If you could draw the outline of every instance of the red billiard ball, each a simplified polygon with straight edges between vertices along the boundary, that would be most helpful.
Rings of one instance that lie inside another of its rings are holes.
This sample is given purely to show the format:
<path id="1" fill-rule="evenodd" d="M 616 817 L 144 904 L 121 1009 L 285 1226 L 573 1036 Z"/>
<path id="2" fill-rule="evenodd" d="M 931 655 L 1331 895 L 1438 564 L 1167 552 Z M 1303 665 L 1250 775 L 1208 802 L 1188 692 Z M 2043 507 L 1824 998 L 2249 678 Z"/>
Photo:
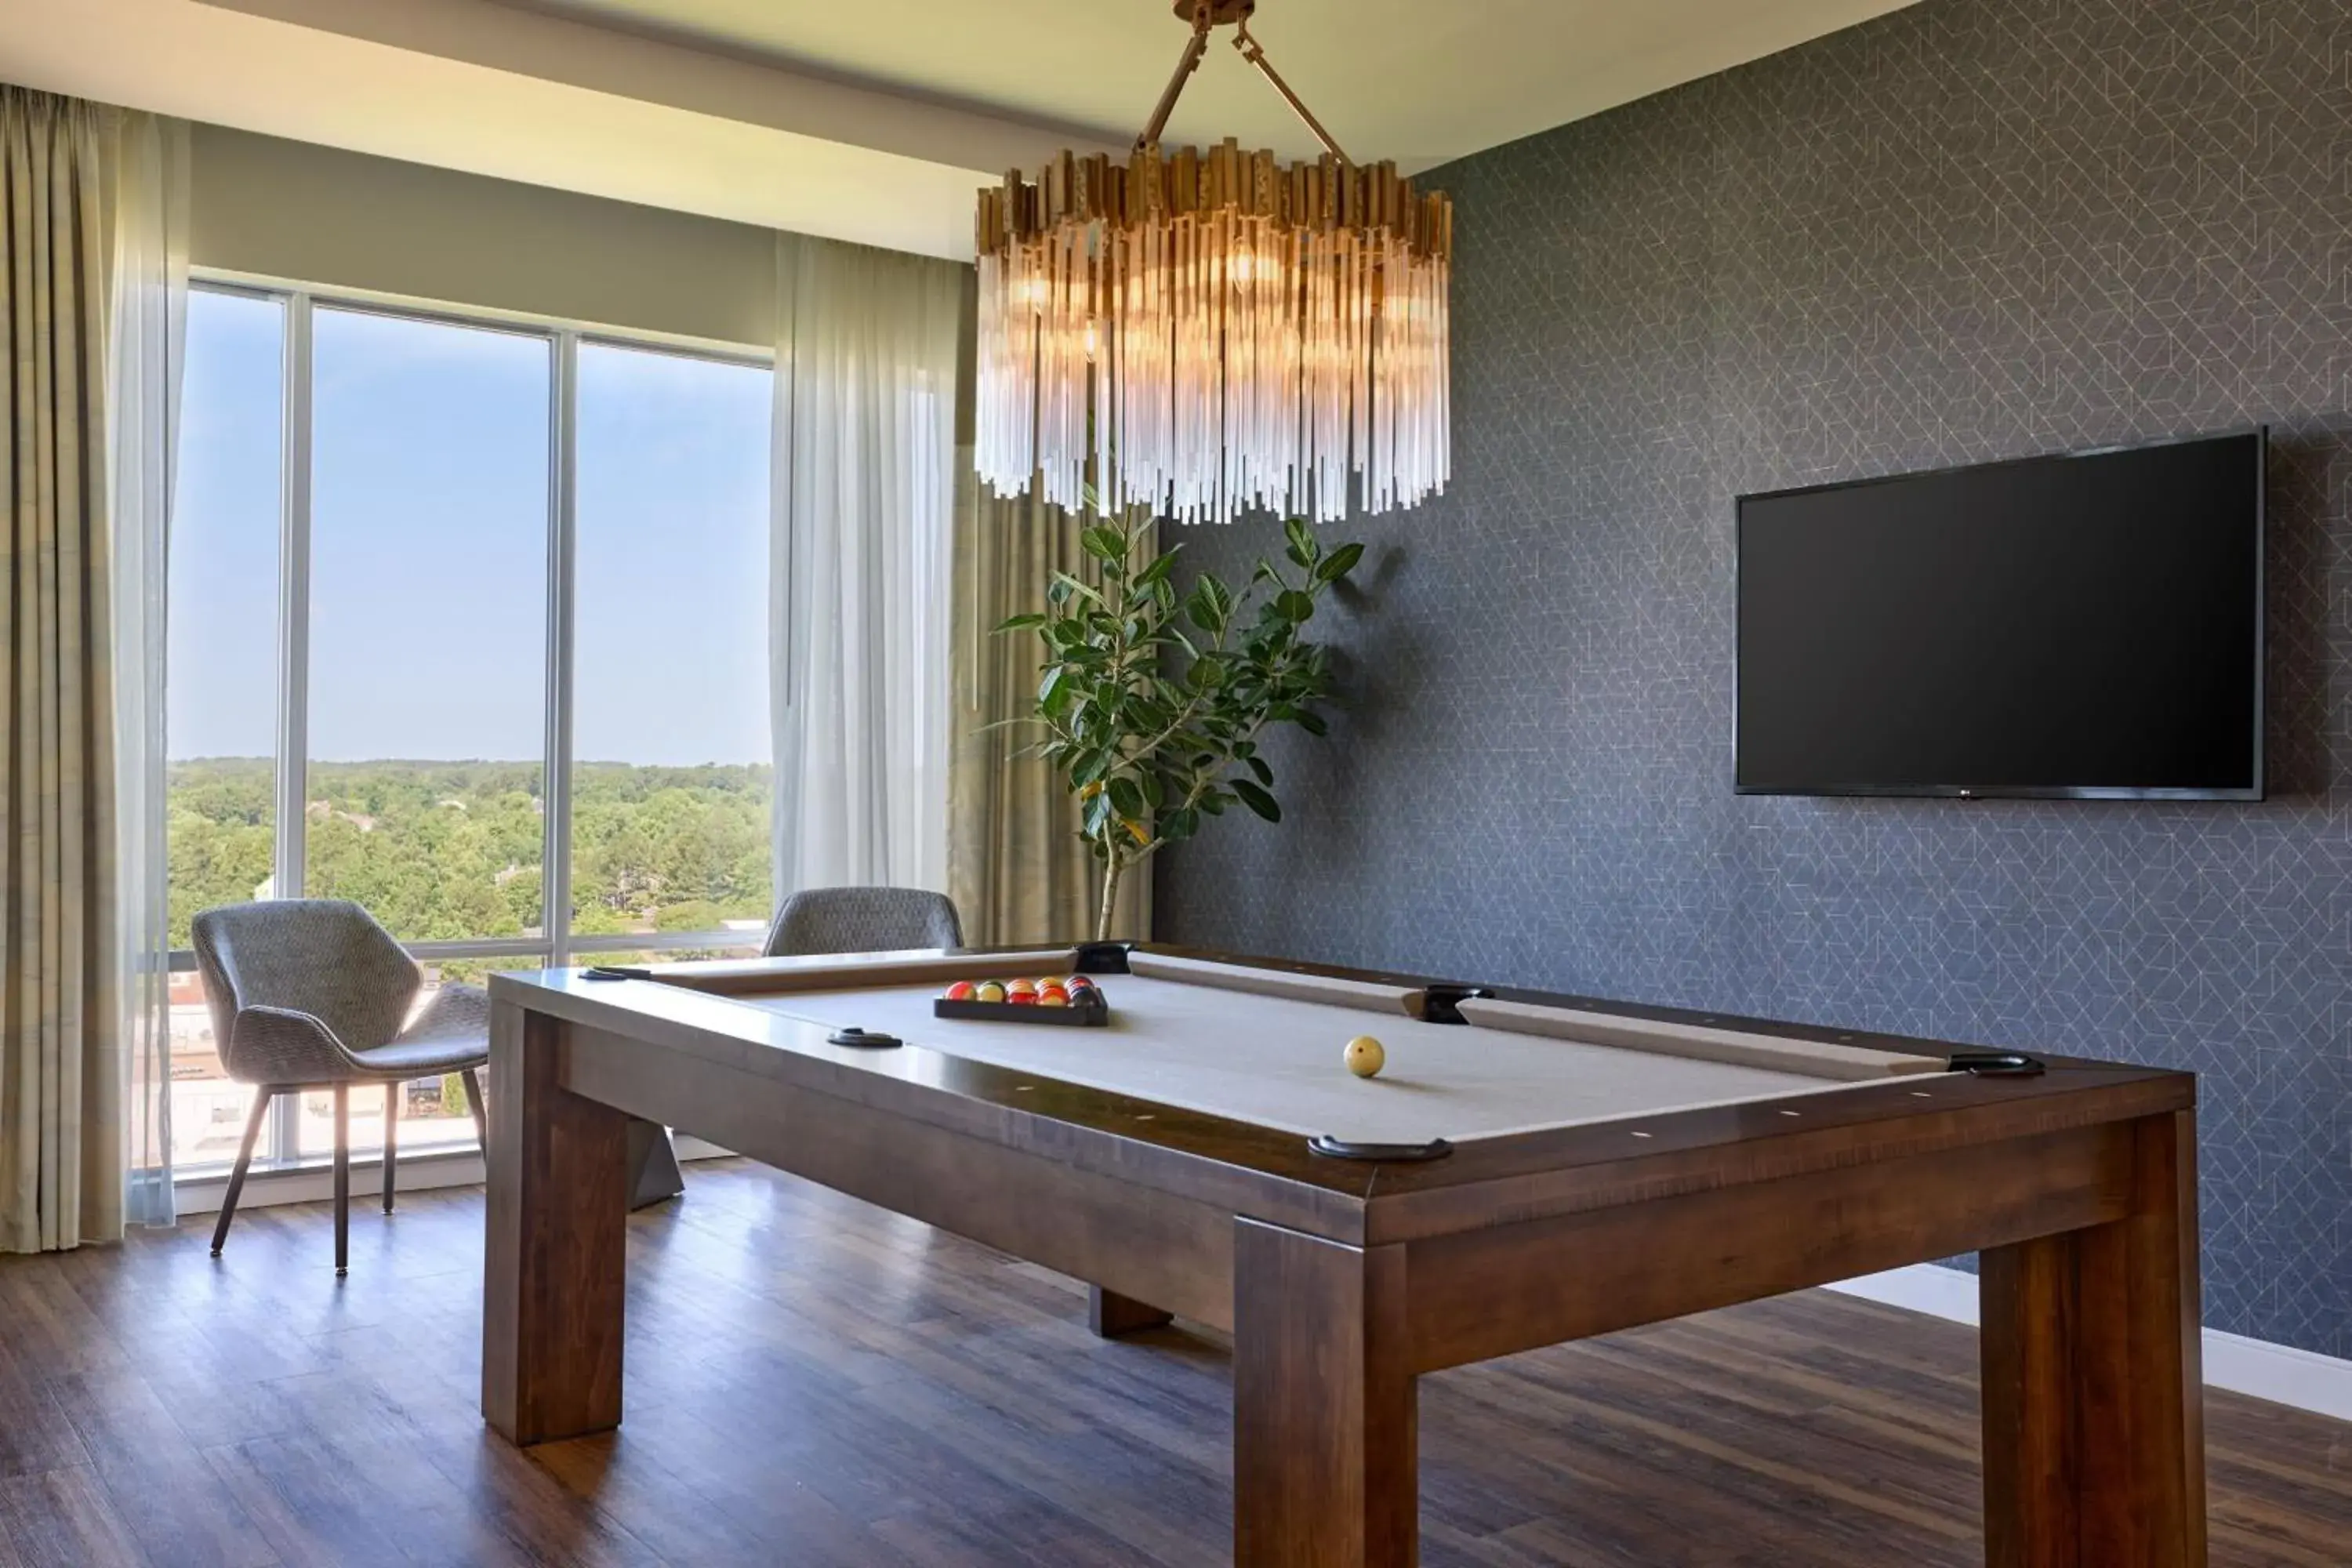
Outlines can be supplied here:
<path id="1" fill-rule="evenodd" d="M 952 1001 L 966 1001 L 973 999 L 976 988 L 974 983 L 967 980 L 955 982 L 950 985 L 945 994 L 945 999 Z"/>
<path id="2" fill-rule="evenodd" d="M 1045 1006 L 1067 1006 L 1071 1001 L 1071 994 L 1066 987 L 1058 984 L 1048 982 L 1039 987 L 1036 995 L 1037 1004 Z"/>

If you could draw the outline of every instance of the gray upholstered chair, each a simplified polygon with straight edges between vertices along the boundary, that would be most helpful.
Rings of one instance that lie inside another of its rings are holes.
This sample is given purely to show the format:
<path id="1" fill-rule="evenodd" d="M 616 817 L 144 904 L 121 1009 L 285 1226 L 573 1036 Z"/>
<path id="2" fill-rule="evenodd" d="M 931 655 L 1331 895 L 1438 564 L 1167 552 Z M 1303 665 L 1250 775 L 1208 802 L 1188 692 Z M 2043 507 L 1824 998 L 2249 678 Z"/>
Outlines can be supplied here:
<path id="1" fill-rule="evenodd" d="M 776 915 L 763 950 L 767 956 L 802 955 L 962 946 L 962 935 L 955 905 L 946 896 L 931 890 L 887 887 L 843 887 L 803 890 L 787 898 Z"/>
<path id="2" fill-rule="evenodd" d="M 848 887 L 803 890 L 788 898 L 779 910 L 764 944 L 763 954 L 769 957 L 962 946 L 961 925 L 953 903 L 943 895 L 929 890 L 882 887 Z M 668 1131 L 652 1123 L 633 1122 L 630 1131 L 630 1185 L 632 1207 L 642 1207 L 682 1194 L 685 1184 Z"/>
<path id="3" fill-rule="evenodd" d="M 487 1148 L 478 1069 L 488 1064 L 489 1002 L 486 994 L 474 987 L 445 984 L 414 1019 L 408 1017 L 423 980 L 419 969 L 390 934 L 359 905 L 340 900 L 287 900 L 220 907 L 195 915 L 192 938 L 214 1022 L 215 1046 L 228 1078 L 257 1086 L 256 1097 L 219 1214 L 211 1251 L 219 1256 L 230 1226 L 264 1115 L 278 1095 L 331 1086 L 335 1112 L 334 1175 L 336 1272 L 348 1269 L 349 1090 L 353 1083 L 381 1083 L 387 1093 L 383 1171 L 383 1210 L 394 1210 L 398 1098 L 403 1082 L 453 1072 L 462 1073 L 476 1131 Z"/>

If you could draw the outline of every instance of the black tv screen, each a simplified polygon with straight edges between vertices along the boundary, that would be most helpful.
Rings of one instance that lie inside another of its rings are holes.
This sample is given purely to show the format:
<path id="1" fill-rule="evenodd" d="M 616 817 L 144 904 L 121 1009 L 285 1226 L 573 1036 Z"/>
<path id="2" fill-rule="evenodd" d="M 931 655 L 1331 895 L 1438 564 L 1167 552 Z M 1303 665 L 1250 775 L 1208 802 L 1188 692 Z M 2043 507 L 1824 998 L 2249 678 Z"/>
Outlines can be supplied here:
<path id="1" fill-rule="evenodd" d="M 2265 433 L 2259 432 L 1749 496 L 1738 501 L 1736 787 L 1740 793 L 2260 798 L 2262 792 Z"/>

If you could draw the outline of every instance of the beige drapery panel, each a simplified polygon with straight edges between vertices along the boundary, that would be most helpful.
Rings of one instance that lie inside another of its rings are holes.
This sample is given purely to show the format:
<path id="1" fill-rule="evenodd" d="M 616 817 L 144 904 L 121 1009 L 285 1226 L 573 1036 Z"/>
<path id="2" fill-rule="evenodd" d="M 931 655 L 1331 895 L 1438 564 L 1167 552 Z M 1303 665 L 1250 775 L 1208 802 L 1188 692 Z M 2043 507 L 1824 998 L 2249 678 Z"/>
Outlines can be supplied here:
<path id="1" fill-rule="evenodd" d="M 939 888 L 944 880 L 943 802 L 950 666 L 938 605 L 947 595 L 955 483 L 959 327 L 971 292 L 971 270 L 947 262 L 795 234 L 779 234 L 771 600 L 775 885 L 779 899 L 803 889 L 849 884 Z"/>
<path id="2" fill-rule="evenodd" d="M 103 110 L 89 104 L 0 86 L 0 519 L 8 531 L 0 563 L 0 1250 L 44 1250 L 120 1235 L 123 1222 L 122 1077 L 115 1034 L 121 979 L 114 950 L 116 839 L 104 416 L 110 236 L 106 219 Z"/>
<path id="3" fill-rule="evenodd" d="M 1030 496 L 1000 499 L 979 484 L 969 465 L 969 447 L 962 448 L 953 562 L 953 721 L 949 774 L 949 888 L 970 942 L 1039 943 L 1086 941 L 1093 936 L 1098 871 L 1079 832 L 1079 810 L 1066 786 L 1046 762 L 1020 754 L 1037 734 L 1026 725 L 989 727 L 1031 712 L 1041 667 L 1040 643 L 1033 634 L 992 635 L 1005 617 L 1045 610 L 1046 588 L 1057 569 L 1087 580 L 1091 572 L 1077 542 L 1082 521 Z M 1126 938 L 1149 935 L 1150 861 L 1123 879 L 1114 932 Z"/>

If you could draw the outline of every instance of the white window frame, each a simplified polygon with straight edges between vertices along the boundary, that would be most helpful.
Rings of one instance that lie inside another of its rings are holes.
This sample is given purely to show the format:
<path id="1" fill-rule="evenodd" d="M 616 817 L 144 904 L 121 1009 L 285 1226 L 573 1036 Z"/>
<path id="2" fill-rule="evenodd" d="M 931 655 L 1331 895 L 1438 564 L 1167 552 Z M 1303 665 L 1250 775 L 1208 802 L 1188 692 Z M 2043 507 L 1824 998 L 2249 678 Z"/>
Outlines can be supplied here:
<path id="1" fill-rule="evenodd" d="M 583 343 L 651 352 L 773 372 L 773 348 L 606 325 L 535 313 L 463 306 L 370 290 L 319 286 L 258 274 L 195 267 L 189 276 L 192 289 L 278 301 L 282 310 L 278 646 L 273 897 L 302 897 L 306 856 L 310 541 L 312 536 L 313 313 L 317 307 L 541 339 L 550 348 L 550 416 L 543 752 L 542 933 L 539 936 L 406 942 L 406 952 L 421 962 L 477 958 L 544 958 L 548 968 L 568 967 L 576 957 L 604 952 L 757 947 L 740 931 L 574 935 L 570 929 L 573 668 L 576 586 L 577 367 Z M 299 1097 L 282 1096 L 272 1109 L 267 1161 L 256 1155 L 253 1171 L 290 1171 L 325 1160 L 297 1154 Z M 168 964 L 175 973 L 196 969 L 193 949 L 174 949 Z M 175 1181 L 217 1185 L 222 1172 L 205 1165 Z M 478 1157 L 472 1143 L 448 1152 Z"/>

